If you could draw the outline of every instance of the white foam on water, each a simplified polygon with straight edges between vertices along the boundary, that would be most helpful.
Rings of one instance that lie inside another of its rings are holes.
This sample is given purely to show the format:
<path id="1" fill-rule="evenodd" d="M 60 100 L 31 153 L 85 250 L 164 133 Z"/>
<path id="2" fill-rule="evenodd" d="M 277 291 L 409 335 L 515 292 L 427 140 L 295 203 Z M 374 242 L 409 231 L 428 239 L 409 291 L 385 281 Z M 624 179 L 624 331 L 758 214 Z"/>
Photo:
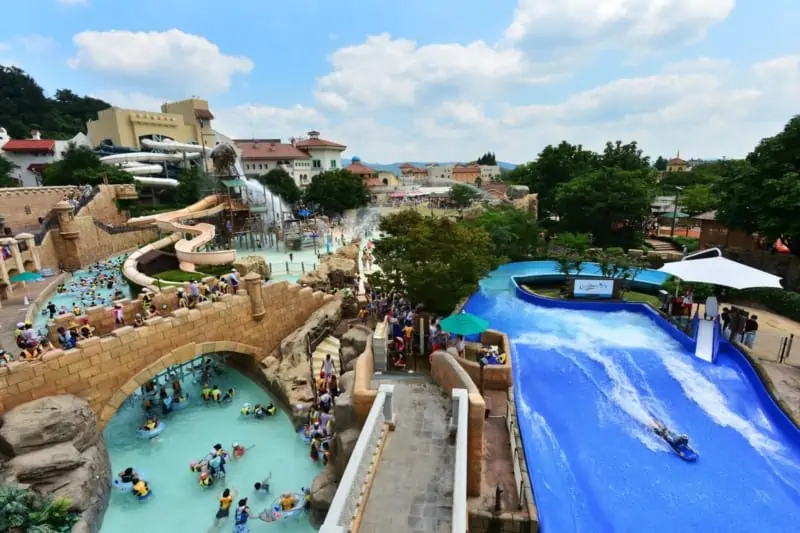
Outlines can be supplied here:
<path id="1" fill-rule="evenodd" d="M 720 426 L 732 428 L 744 437 L 753 448 L 763 453 L 776 453 L 782 450 L 782 445 L 778 442 L 761 432 L 751 421 L 747 420 L 730 408 L 723 393 L 712 382 L 693 367 L 684 354 L 662 353 L 662 362 L 669 373 L 681 386 L 687 398 L 693 401 L 713 420 Z"/>

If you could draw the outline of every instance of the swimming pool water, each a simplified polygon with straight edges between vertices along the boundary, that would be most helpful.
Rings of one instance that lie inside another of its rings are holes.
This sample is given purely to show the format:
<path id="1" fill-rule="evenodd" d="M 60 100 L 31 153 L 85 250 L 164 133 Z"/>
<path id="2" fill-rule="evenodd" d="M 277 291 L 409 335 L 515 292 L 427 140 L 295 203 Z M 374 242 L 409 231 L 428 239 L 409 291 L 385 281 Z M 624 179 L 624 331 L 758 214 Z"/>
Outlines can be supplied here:
<path id="1" fill-rule="evenodd" d="M 53 302 L 59 311 L 63 305 L 68 313 L 72 312 L 73 304 L 79 305 L 82 310 L 92 306 L 92 301 L 96 305 L 110 306 L 112 297 L 117 290 L 121 290 L 127 299 L 131 296 L 130 287 L 123 279 L 120 268 L 124 260 L 124 256 L 117 256 L 100 263 L 97 263 L 88 268 L 75 271 L 64 283 L 68 290 L 67 294 L 54 292 L 49 299 L 45 301 L 36 318 L 34 325 L 37 329 L 46 328 L 49 318 L 49 314 L 43 312 L 49 302 Z M 101 271 L 96 268 L 101 263 L 108 265 L 116 277 L 113 289 L 107 289 L 105 285 L 95 287 L 95 293 L 94 298 L 88 294 L 89 286 L 79 286 L 83 279 L 89 284 Z M 70 288 L 73 282 L 79 285 L 75 288 Z"/>
<path id="2" fill-rule="evenodd" d="M 185 390 L 193 397 L 191 406 L 163 417 L 166 427 L 161 435 L 151 440 L 138 439 L 136 429 L 143 421 L 143 412 L 138 401 L 120 410 L 106 428 L 104 435 L 115 474 L 130 466 L 143 472 L 153 491 L 152 498 L 142 503 L 131 495 L 112 491 L 111 500 L 100 533 L 174 533 L 180 531 L 204 533 L 211 530 L 218 505 L 218 499 L 224 488 L 237 487 L 239 498 L 246 497 L 255 515 L 269 506 L 283 492 L 300 492 L 303 487 L 309 487 L 322 467 L 309 460 L 309 447 L 298 438 L 288 416 L 281 411 L 275 416 L 260 420 L 239 415 L 240 407 L 245 402 L 265 404 L 273 401 L 265 391 L 242 374 L 228 368 L 224 374 L 212 380 L 223 390 L 234 386 L 238 391 L 232 404 L 206 405 L 196 401 L 201 386 L 185 379 Z M 234 441 L 251 448 L 240 461 L 230 461 L 226 467 L 228 474 L 226 480 L 209 488 L 199 487 L 198 474 L 190 472 L 189 463 L 206 455 L 215 443 L 221 443 L 228 451 Z M 268 527 L 287 533 L 308 533 L 315 531 L 303 516 L 270 524 L 251 519 L 251 529 L 258 531 Z M 270 495 L 254 494 L 253 484 L 272 473 Z M 222 523 L 218 531 L 230 531 L 233 527 L 232 518 Z"/>
<path id="3" fill-rule="evenodd" d="M 795 531 L 800 518 L 800 445 L 797 432 L 788 430 L 772 406 L 766 406 L 746 375 L 728 344 L 723 347 L 715 365 L 698 360 L 646 315 L 633 312 L 598 312 L 543 308 L 519 299 L 514 292 L 483 288 L 468 301 L 466 310 L 488 319 L 491 327 L 507 332 L 513 348 L 515 390 L 521 434 L 543 533 L 594 532 L 692 532 L 696 531 L 763 532 Z M 655 418 L 674 430 L 687 433 L 700 457 L 694 464 L 681 461 L 649 428 Z M 495 289 L 508 282 L 508 274 L 495 273 Z M 506 269 L 520 275 L 531 271 L 520 265 Z"/>

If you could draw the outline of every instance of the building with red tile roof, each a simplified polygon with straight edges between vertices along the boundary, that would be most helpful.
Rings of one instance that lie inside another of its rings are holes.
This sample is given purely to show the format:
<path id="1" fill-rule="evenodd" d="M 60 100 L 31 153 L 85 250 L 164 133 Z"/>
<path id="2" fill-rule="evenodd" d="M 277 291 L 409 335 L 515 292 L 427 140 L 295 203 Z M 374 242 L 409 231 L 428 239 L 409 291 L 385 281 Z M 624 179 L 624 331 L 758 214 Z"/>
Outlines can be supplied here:
<path id="1" fill-rule="evenodd" d="M 290 143 L 284 143 L 279 139 L 238 139 L 233 141 L 240 150 L 244 172 L 248 176 L 257 176 L 265 174 L 271 170 L 278 168 L 285 170 L 294 179 L 298 186 L 302 188 L 308 185 L 315 176 L 326 170 L 335 170 L 341 168 L 341 154 L 347 146 L 319 138 L 319 132 L 311 131 L 307 139 L 290 139 Z"/>
<path id="2" fill-rule="evenodd" d="M 452 171 L 452 179 L 457 182 L 464 183 L 474 184 L 477 178 L 481 177 L 481 170 L 480 166 L 473 164 L 466 165 L 455 165 Z"/>
<path id="3" fill-rule="evenodd" d="M 0 127 L 0 156 L 13 163 L 16 167 L 12 172 L 12 177 L 25 187 L 33 187 L 40 186 L 43 171 L 46 166 L 60 159 L 70 142 L 80 145 L 91 146 L 87 136 L 81 133 L 68 141 L 49 139 L 41 139 L 39 132 L 35 130 L 31 130 L 31 139 L 11 139 L 4 128 Z"/>

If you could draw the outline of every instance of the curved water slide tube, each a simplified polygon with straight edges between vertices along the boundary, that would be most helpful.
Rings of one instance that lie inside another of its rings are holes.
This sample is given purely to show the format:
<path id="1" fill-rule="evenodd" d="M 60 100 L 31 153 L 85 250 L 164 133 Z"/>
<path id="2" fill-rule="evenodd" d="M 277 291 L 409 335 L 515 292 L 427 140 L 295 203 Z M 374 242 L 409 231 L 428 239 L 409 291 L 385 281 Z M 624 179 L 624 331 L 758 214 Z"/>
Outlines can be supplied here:
<path id="1" fill-rule="evenodd" d="M 142 217 L 131 218 L 127 224 L 137 226 L 156 225 L 160 230 L 173 233 L 171 235 L 137 250 L 127 258 L 123 266 L 123 272 L 126 277 L 138 285 L 157 291 L 156 280 L 145 275 L 137 270 L 138 259 L 149 251 L 163 248 L 173 244 L 182 271 L 195 272 L 195 265 L 223 265 L 233 263 L 236 257 L 236 250 L 206 251 L 196 251 L 215 238 L 215 228 L 212 224 L 202 223 L 191 225 L 183 224 L 182 220 L 208 217 L 219 213 L 228 208 L 227 203 L 221 195 L 211 195 L 189 206 L 179 210 Z M 186 234 L 194 236 L 191 238 L 184 238 Z"/>

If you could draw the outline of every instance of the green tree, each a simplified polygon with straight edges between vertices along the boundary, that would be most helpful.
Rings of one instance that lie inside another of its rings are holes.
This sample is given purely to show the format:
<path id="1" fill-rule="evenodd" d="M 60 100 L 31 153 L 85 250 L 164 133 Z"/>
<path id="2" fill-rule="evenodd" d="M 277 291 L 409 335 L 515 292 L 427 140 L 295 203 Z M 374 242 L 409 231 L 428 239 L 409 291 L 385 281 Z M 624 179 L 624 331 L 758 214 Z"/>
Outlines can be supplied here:
<path id="1" fill-rule="evenodd" d="M 450 200 L 460 211 L 470 206 L 475 199 L 479 197 L 479 193 L 473 189 L 473 188 L 463 184 L 455 184 L 451 187 L 450 194 Z"/>
<path id="2" fill-rule="evenodd" d="M 566 183 L 575 177 L 583 174 L 598 167 L 598 155 L 591 151 L 583 149 L 582 145 L 574 145 L 563 140 L 558 146 L 549 145 L 542 150 L 536 161 L 518 166 L 503 177 L 507 183 L 527 185 L 531 191 L 538 194 L 539 210 L 539 219 L 545 219 L 553 215 L 558 215 L 556 204 L 556 191 L 559 185 Z"/>
<path id="3" fill-rule="evenodd" d="M 480 228 L 489 234 L 494 245 L 495 255 L 501 262 L 529 260 L 537 256 L 539 248 L 543 245 L 543 241 L 536 217 L 531 213 L 505 205 L 487 208 L 474 219 L 464 222 L 470 226 Z"/>
<path id="4" fill-rule="evenodd" d="M 44 138 L 65 139 L 72 138 L 77 132 L 86 132 L 86 121 L 95 118 L 98 111 L 111 107 L 108 103 L 98 99 L 79 96 L 69 90 L 63 89 L 56 92 L 56 97 L 52 99 L 45 96 L 44 91 L 33 78 L 17 67 L 8 67 L 0 65 L 0 125 L 6 128 L 12 138 L 28 138 L 31 129 L 38 129 Z"/>
<path id="5" fill-rule="evenodd" d="M 486 165 L 493 166 L 497 165 L 496 157 L 493 152 L 487 152 L 477 159 L 476 163 L 480 165 Z"/>
<path id="6" fill-rule="evenodd" d="M 88 184 L 93 186 L 103 183 L 105 177 L 110 184 L 134 183 L 130 174 L 117 168 L 102 164 L 97 155 L 91 148 L 70 143 L 67 148 L 62 154 L 62 159 L 45 167 L 43 173 L 43 184 L 47 186 L 70 185 L 79 185 Z"/>
<path id="7" fill-rule="evenodd" d="M 679 202 L 682 210 L 691 215 L 695 215 L 715 209 L 717 202 L 717 197 L 711 185 L 703 184 L 696 184 L 688 187 L 682 191 Z"/>
<path id="8" fill-rule="evenodd" d="M 615 143 L 607 142 L 604 151 L 600 157 L 600 164 L 605 167 L 631 171 L 650 169 L 650 164 L 649 157 L 643 155 L 643 151 L 638 147 L 638 143 L 634 141 L 624 144 L 620 141 L 616 141 Z"/>
<path id="9" fill-rule="evenodd" d="M 289 173 L 282 169 L 277 168 L 271 170 L 265 174 L 257 177 L 257 180 L 273 193 L 279 196 L 288 204 L 293 205 L 302 199 L 302 193 Z"/>
<path id="10" fill-rule="evenodd" d="M 1 156 L 0 157 L 0 187 L 15 187 L 19 186 L 19 183 L 15 177 L 15 171 L 19 168 L 17 165 Z"/>
<path id="11" fill-rule="evenodd" d="M 664 157 L 660 156 L 659 155 L 653 165 L 653 167 L 657 170 L 661 172 L 665 172 L 667 167 L 667 161 Z"/>
<path id="12" fill-rule="evenodd" d="M 351 209 L 366 206 L 370 200 L 370 193 L 360 177 L 353 174 L 345 169 L 325 171 L 314 177 L 304 193 L 304 199 L 306 203 L 318 205 L 327 213 L 340 213 L 347 209 Z"/>
<path id="13" fill-rule="evenodd" d="M 557 209 L 562 215 L 561 228 L 568 231 L 592 233 L 595 242 L 602 245 L 615 243 L 629 246 L 633 244 L 633 233 L 650 214 L 650 208 L 655 181 L 651 170 L 647 168 L 636 170 L 625 170 L 618 168 L 605 168 L 583 174 L 559 186 L 556 198 Z"/>
<path id="14" fill-rule="evenodd" d="M 383 291 L 395 290 L 407 293 L 410 300 L 415 303 L 422 303 L 427 310 L 439 314 L 450 314 L 460 300 L 472 294 L 478 287 L 478 282 L 497 265 L 490 235 L 482 229 L 442 217 L 426 217 L 413 210 L 405 210 L 382 218 L 380 229 L 385 236 L 375 242 L 374 257 L 382 271 L 369 276 L 371 285 Z"/>
<path id="15" fill-rule="evenodd" d="M 192 166 L 182 170 L 178 178 L 179 183 L 175 193 L 175 199 L 178 204 L 187 206 L 199 201 L 201 196 L 200 191 L 203 178 L 202 171 L 199 166 Z"/>
<path id="16" fill-rule="evenodd" d="M 720 198 L 716 219 L 729 227 L 751 232 L 759 232 L 770 240 L 781 237 L 795 254 L 800 254 L 800 204 L 800 116 L 795 116 L 788 122 L 783 131 L 772 137 L 763 139 L 747 157 L 745 163 L 727 161 L 724 170 L 724 178 L 715 189 Z"/>

